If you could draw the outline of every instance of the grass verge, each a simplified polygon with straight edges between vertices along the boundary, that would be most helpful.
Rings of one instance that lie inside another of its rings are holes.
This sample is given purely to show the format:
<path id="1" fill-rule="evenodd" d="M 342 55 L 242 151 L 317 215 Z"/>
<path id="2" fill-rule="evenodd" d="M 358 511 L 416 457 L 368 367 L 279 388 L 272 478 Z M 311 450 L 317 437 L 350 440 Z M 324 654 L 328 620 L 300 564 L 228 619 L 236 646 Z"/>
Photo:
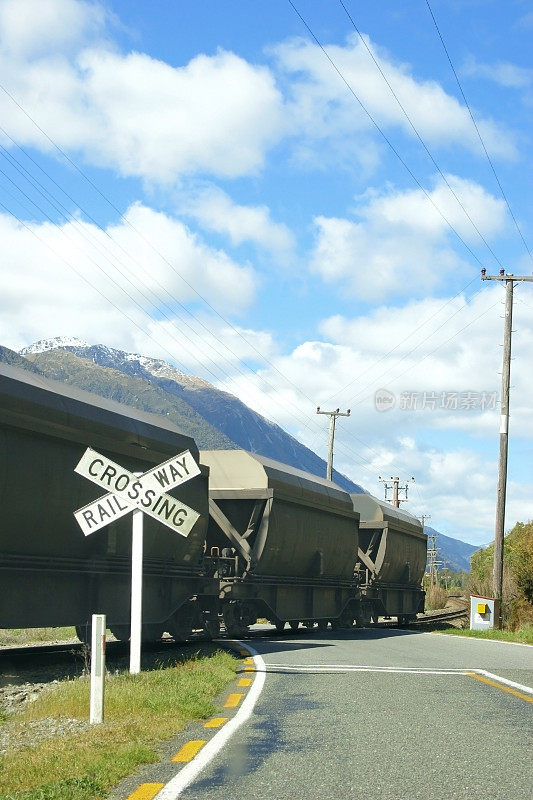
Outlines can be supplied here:
<path id="1" fill-rule="evenodd" d="M 170 667 L 160 667 L 132 676 L 126 673 L 110 676 L 106 683 L 105 722 L 75 734 L 49 738 L 31 747 L 12 749 L 0 759 L 0 800 L 99 800 L 107 797 L 112 787 L 142 764 L 157 762 L 159 758 L 155 749 L 158 743 L 170 738 L 183 728 L 190 720 L 207 718 L 217 710 L 212 700 L 235 676 L 237 660 L 226 652 L 214 651 L 207 655 L 201 655 Z M 88 714 L 90 685 L 87 678 L 60 682 L 55 690 L 42 694 L 38 700 L 7 724 L 21 726 L 41 720 L 64 718 L 87 720 Z"/>
<path id="2" fill-rule="evenodd" d="M 533 645 L 533 626 L 527 626 L 516 632 L 501 630 L 474 631 L 467 629 L 448 628 L 439 632 L 459 636 L 464 636 L 473 638 L 497 640 L 521 643 Z"/>
<path id="3" fill-rule="evenodd" d="M 12 645 L 24 646 L 35 643 L 52 642 L 73 639 L 77 639 L 74 627 L 60 627 L 58 628 L 35 628 L 13 629 L 0 629 L 0 646 L 8 646 Z"/>

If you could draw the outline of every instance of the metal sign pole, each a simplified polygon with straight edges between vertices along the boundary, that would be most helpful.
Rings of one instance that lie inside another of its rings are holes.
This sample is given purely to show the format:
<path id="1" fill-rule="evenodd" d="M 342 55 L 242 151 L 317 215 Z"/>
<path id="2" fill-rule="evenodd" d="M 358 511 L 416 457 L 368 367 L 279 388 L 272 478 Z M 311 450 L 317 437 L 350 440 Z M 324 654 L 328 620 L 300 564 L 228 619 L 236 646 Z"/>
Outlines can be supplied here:
<path id="1" fill-rule="evenodd" d="M 131 585 L 131 617 L 130 640 L 130 674 L 139 674 L 141 667 L 142 610 L 143 546 L 143 511 L 135 510 L 132 516 L 132 562 Z"/>

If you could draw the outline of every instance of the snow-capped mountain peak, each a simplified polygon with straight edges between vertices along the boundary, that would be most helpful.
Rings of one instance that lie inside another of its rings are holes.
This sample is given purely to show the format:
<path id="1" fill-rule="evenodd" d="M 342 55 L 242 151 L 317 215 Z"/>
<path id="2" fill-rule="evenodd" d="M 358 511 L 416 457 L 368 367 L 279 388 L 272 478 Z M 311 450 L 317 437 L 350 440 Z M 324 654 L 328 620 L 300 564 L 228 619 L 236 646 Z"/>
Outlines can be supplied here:
<path id="1" fill-rule="evenodd" d="M 25 355 L 41 353 L 60 348 L 69 347 L 81 347 L 85 348 L 90 346 L 88 343 L 76 337 L 62 336 L 48 339 L 43 339 L 36 342 L 31 345 L 20 350 L 19 354 L 23 356 Z"/>

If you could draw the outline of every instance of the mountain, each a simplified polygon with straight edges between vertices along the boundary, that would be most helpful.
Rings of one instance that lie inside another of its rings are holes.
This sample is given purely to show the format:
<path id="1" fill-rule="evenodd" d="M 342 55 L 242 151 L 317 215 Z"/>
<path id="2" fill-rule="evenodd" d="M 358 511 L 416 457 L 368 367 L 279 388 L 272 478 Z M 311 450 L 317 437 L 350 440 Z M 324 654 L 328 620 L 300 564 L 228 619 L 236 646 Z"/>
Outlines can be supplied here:
<path id="1" fill-rule="evenodd" d="M 236 449 L 236 445 L 219 430 L 203 418 L 200 414 L 181 398 L 171 395 L 149 381 L 129 376 L 116 369 L 101 366 L 78 356 L 66 349 L 49 350 L 42 353 L 33 352 L 24 356 L 30 368 L 35 368 L 46 377 L 116 401 L 135 408 L 157 414 L 169 419 L 188 435 L 194 438 L 199 447 L 205 449 Z"/>
<path id="2" fill-rule="evenodd" d="M 19 352 L 49 377 L 71 383 L 80 387 L 131 405 L 131 400 L 126 400 L 122 391 L 111 394 L 113 377 L 94 372 L 96 366 L 120 372 L 129 379 L 144 381 L 143 385 L 159 389 L 167 397 L 194 410 L 206 423 L 225 437 L 226 445 L 206 445 L 203 433 L 194 434 L 188 429 L 183 429 L 195 438 L 201 449 L 230 449 L 241 448 L 279 461 L 320 476 L 326 476 L 326 462 L 277 425 L 249 408 L 235 396 L 217 389 L 205 380 L 184 373 L 164 361 L 122 351 L 102 345 L 90 346 L 83 342 L 64 337 L 38 342 Z M 333 480 L 346 491 L 360 493 L 365 490 L 334 469 Z M 67 362 L 68 354 L 90 364 L 89 375 L 83 375 L 83 367 L 72 361 Z M 144 408 L 160 414 L 157 408 Z"/>
<path id="3" fill-rule="evenodd" d="M 60 337 L 40 341 L 18 352 L 0 346 L 0 361 L 41 373 L 45 376 L 143 410 L 167 417 L 195 440 L 201 449 L 246 449 L 321 476 L 326 472 L 326 462 L 278 426 L 252 410 L 235 396 L 217 389 L 205 380 L 182 372 L 164 361 L 122 351 L 102 345 L 91 345 L 72 337 Z M 470 555 L 478 548 L 425 527 L 428 534 L 437 534 L 438 560 L 452 571 L 470 571 Z M 348 492 L 362 492 L 366 490 L 334 470 L 334 481 Z"/>
<path id="4" fill-rule="evenodd" d="M 0 361 L 9 364 L 18 368 L 21 368 L 38 373 L 41 371 L 25 358 L 16 352 L 4 346 L 0 345 Z"/>

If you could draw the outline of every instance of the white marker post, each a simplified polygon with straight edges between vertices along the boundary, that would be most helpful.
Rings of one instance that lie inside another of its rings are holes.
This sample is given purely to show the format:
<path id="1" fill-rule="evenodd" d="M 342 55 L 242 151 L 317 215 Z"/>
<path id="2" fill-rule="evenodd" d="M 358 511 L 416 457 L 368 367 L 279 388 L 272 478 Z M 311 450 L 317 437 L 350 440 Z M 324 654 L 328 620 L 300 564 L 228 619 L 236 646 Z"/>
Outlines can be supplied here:
<path id="1" fill-rule="evenodd" d="M 130 638 L 130 674 L 139 674 L 141 666 L 142 613 L 143 552 L 143 511 L 135 510 L 132 516 L 132 561 L 131 584 L 131 615 Z"/>
<path id="2" fill-rule="evenodd" d="M 90 724 L 98 724 L 103 722 L 104 714 L 105 663 L 106 621 L 106 615 L 92 614 L 91 662 L 90 716 Z"/>

